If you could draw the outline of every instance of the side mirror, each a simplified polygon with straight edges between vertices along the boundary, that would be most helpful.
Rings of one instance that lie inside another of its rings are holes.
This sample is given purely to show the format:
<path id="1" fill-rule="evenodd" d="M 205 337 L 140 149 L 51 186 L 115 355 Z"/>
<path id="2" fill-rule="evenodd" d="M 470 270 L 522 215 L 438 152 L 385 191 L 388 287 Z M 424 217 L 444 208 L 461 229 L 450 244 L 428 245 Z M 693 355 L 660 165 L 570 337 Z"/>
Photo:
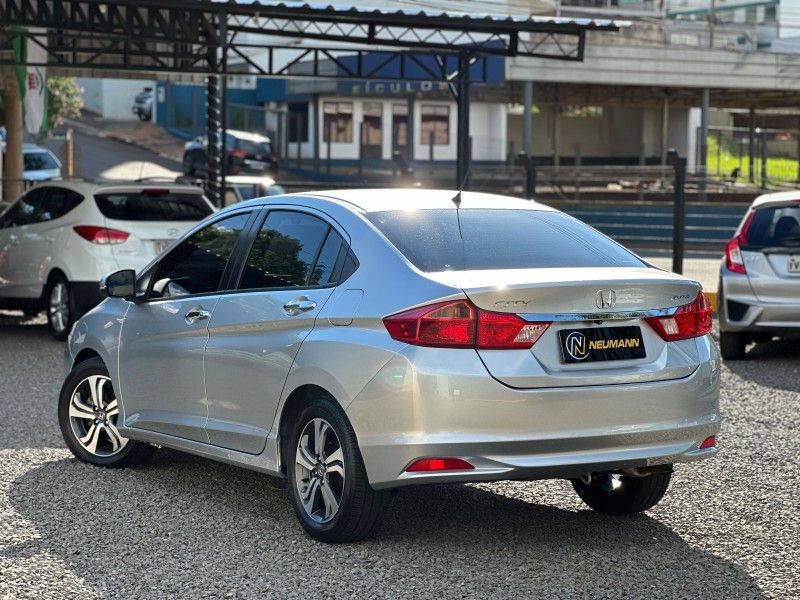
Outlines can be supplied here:
<path id="1" fill-rule="evenodd" d="M 136 280 L 135 271 L 131 269 L 123 269 L 110 274 L 103 278 L 101 282 L 101 293 L 108 297 L 129 299 L 135 297 L 135 292 Z"/>

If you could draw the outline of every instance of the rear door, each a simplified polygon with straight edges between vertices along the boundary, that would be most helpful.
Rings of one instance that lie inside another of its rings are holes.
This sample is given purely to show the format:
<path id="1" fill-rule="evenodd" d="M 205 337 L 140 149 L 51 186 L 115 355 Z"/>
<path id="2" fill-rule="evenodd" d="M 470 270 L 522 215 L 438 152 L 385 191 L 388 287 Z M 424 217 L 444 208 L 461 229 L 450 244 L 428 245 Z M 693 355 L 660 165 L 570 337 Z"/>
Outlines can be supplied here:
<path id="1" fill-rule="evenodd" d="M 272 209 L 259 229 L 245 261 L 237 289 L 221 297 L 209 325 L 209 340 L 205 355 L 205 369 L 209 408 L 207 431 L 210 444 L 253 454 L 263 451 L 290 368 L 303 341 L 312 330 L 316 317 L 330 296 L 347 260 L 348 248 L 344 232 L 335 228 L 322 214 L 288 209 Z"/>
<path id="2" fill-rule="evenodd" d="M 199 221 L 213 213 L 213 208 L 200 191 L 183 188 L 140 187 L 136 188 L 117 188 L 99 191 L 95 195 L 95 201 L 107 227 L 128 233 L 126 242 L 110 246 L 120 268 L 141 269 Z"/>
<path id="3" fill-rule="evenodd" d="M 794 321 L 800 318 L 800 203 L 767 206 L 757 209 L 746 233 L 746 243 L 740 245 L 748 277 L 754 293 L 760 301 L 779 304 L 796 306 L 795 315 L 785 314 L 786 319 Z"/>
<path id="4" fill-rule="evenodd" d="M 46 192 L 46 188 L 36 188 L 26 193 L 4 213 L 0 222 L 0 296 L 11 298 L 35 298 L 41 296 L 41 289 L 36 289 L 35 283 L 37 276 L 33 260 L 28 251 L 31 237 L 38 235 L 35 225 L 39 217 L 42 199 Z"/>
<path id="5" fill-rule="evenodd" d="M 219 299 L 219 292 L 225 285 L 240 236 L 248 229 L 253 211 L 243 211 L 222 218 L 198 231 L 183 241 L 162 258 L 152 276 L 147 301 L 132 305 L 124 320 L 119 357 L 120 395 L 123 403 L 124 425 L 207 443 L 205 431 L 207 408 L 204 374 L 204 351 L 208 338 L 208 325 Z"/>

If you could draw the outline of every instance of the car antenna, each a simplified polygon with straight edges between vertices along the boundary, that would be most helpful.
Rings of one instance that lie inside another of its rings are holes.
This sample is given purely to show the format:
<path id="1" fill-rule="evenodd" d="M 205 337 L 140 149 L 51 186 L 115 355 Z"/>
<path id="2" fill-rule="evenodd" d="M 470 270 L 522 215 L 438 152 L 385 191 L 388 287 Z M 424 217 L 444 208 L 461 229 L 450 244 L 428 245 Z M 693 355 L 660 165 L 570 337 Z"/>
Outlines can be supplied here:
<path id="1" fill-rule="evenodd" d="M 463 237 L 460 219 L 460 207 L 462 199 L 462 192 L 465 186 L 470 173 L 471 165 L 467 170 L 465 174 L 460 183 L 459 188 L 456 194 L 450 200 L 455 204 L 456 210 L 459 235 L 463 243 Z"/>

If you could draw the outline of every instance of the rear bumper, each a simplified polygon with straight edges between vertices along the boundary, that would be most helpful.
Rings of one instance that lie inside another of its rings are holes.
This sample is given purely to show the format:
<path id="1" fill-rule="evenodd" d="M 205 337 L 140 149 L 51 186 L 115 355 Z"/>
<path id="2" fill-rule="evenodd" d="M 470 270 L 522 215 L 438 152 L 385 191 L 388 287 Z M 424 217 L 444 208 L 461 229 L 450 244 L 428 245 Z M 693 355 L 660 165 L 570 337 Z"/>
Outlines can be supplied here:
<path id="1" fill-rule="evenodd" d="M 754 331 L 781 333 L 790 333 L 794 330 L 800 334 L 800 300 L 788 298 L 783 302 L 768 302 L 759 300 L 753 291 L 746 275 L 733 274 L 723 268 L 720 282 L 719 307 L 718 314 L 721 331 L 735 332 Z"/>
<path id="2" fill-rule="evenodd" d="M 417 348 L 390 362 L 346 409 L 353 425 L 371 484 L 378 489 L 425 483 L 578 477 L 587 473 L 692 461 L 712 456 L 717 449 L 698 450 L 703 440 L 719 431 L 721 420 L 719 409 L 719 367 L 716 351 L 710 342 L 703 342 L 708 348 L 708 358 L 688 377 L 663 382 L 525 390 L 514 390 L 490 378 L 481 363 L 473 364 L 463 353 L 457 366 L 445 360 L 449 374 L 436 374 L 418 355 L 427 353 Z M 475 466 L 475 470 L 443 473 L 405 473 L 410 463 L 421 457 L 461 457 Z"/>

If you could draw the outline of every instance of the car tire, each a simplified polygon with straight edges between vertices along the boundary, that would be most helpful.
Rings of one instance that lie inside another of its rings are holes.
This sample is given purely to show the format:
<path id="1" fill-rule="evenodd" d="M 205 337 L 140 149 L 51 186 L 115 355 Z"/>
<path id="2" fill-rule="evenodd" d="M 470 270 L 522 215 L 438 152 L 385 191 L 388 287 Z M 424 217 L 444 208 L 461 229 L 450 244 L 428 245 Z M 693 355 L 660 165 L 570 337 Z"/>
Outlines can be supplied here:
<path id="1" fill-rule="evenodd" d="M 185 154 L 183 158 L 183 173 L 188 176 L 194 176 L 194 161 L 192 161 L 188 154 Z"/>
<path id="2" fill-rule="evenodd" d="M 100 358 L 92 358 L 77 365 L 66 378 L 61 390 L 58 407 L 58 421 L 66 445 L 77 459 L 83 462 L 107 468 L 119 468 L 131 466 L 148 460 L 155 450 L 154 446 L 121 437 L 116 428 L 119 411 L 117 400 L 108 371 Z"/>
<path id="3" fill-rule="evenodd" d="M 595 511 L 605 514 L 614 515 L 630 515 L 642 512 L 649 509 L 658 503 L 666 493 L 671 477 L 671 472 L 653 474 L 642 477 L 623 475 L 616 475 L 608 473 L 594 476 L 588 484 L 579 479 L 572 480 L 572 484 L 576 492 L 583 502 Z"/>
<path id="4" fill-rule="evenodd" d="M 75 319 L 76 308 L 72 290 L 68 281 L 62 274 L 56 273 L 49 278 L 45 296 L 45 307 L 48 325 L 51 335 L 58 340 L 65 340 L 68 336 Z"/>
<path id="5" fill-rule="evenodd" d="M 366 472 L 353 430 L 339 405 L 331 397 L 319 396 L 305 406 L 293 420 L 284 451 L 288 482 L 288 495 L 303 529 L 315 539 L 328 543 L 355 542 L 371 536 L 377 529 L 391 501 L 392 493 L 386 490 L 374 490 L 369 484 Z"/>
<path id="6" fill-rule="evenodd" d="M 720 332 L 720 351 L 721 355 L 724 360 L 740 360 L 745 358 L 745 351 L 747 340 L 745 334 L 738 332 Z"/>

